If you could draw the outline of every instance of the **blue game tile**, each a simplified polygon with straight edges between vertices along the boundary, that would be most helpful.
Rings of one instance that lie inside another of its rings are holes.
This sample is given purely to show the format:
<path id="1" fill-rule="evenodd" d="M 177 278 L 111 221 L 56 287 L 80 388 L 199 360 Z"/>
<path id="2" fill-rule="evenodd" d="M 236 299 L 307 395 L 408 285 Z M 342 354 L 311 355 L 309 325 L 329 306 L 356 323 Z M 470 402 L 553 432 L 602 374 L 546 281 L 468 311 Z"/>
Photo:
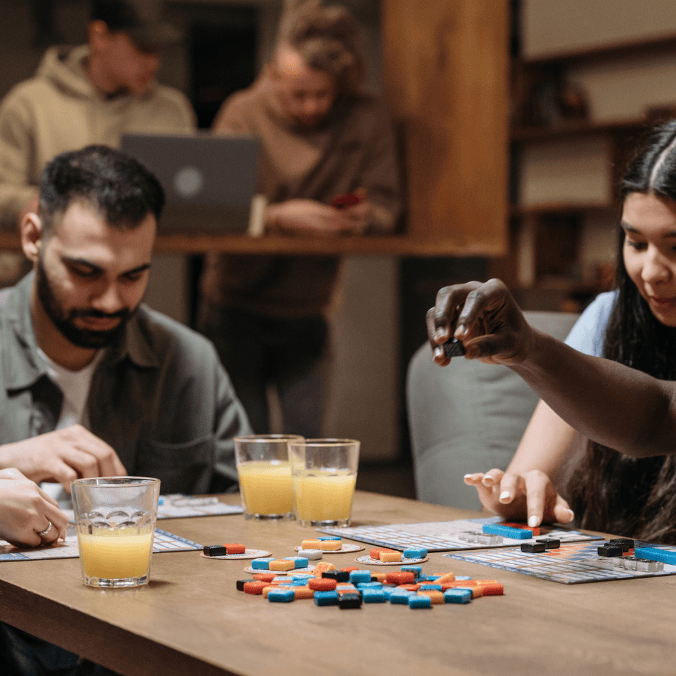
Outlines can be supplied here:
<path id="1" fill-rule="evenodd" d="M 408 599 L 416 593 L 409 590 L 401 589 L 394 589 L 389 596 L 390 603 L 395 604 L 401 604 L 408 605 Z"/>
<path id="2" fill-rule="evenodd" d="M 672 565 L 676 565 L 676 551 L 653 547 L 640 547 L 635 549 L 634 554 L 637 559 L 646 559 L 658 561 Z"/>
<path id="3" fill-rule="evenodd" d="M 483 532 L 502 536 L 514 539 L 529 539 L 533 537 L 533 530 L 516 528 L 495 524 L 483 524 Z"/>
<path id="4" fill-rule="evenodd" d="M 422 566 L 416 565 L 404 565 L 400 567 L 402 572 L 413 572 L 416 580 L 420 579 L 422 575 Z"/>
<path id="5" fill-rule="evenodd" d="M 314 596 L 314 600 L 315 604 L 319 606 L 323 606 L 338 605 L 339 601 L 339 596 L 338 592 L 334 591 L 315 591 Z"/>
<path id="6" fill-rule="evenodd" d="M 258 570 L 269 570 L 269 565 L 270 561 L 275 560 L 272 558 L 256 558 L 251 561 L 251 568 Z"/>
<path id="7" fill-rule="evenodd" d="M 465 604 L 471 602 L 472 594 L 471 590 L 462 588 L 455 588 L 453 589 L 449 589 L 444 592 L 444 599 L 445 603 Z"/>
<path id="8" fill-rule="evenodd" d="M 349 572 L 351 573 L 349 578 L 351 583 L 356 584 L 360 582 L 365 583 L 371 582 L 371 572 L 368 570 L 354 570 Z"/>
<path id="9" fill-rule="evenodd" d="M 269 602 L 279 602 L 286 603 L 290 602 L 294 600 L 295 596 L 293 589 L 281 589 L 277 588 L 279 589 L 274 589 L 269 592 L 267 597 Z"/>
<path id="10" fill-rule="evenodd" d="M 366 589 L 361 589 L 362 599 L 364 603 L 385 603 L 388 599 L 386 593 L 381 589 L 374 589 L 368 588 Z"/>
<path id="11" fill-rule="evenodd" d="M 431 590 L 442 591 L 442 586 L 438 584 L 428 583 L 422 583 L 419 588 L 419 590 Z"/>
<path id="12" fill-rule="evenodd" d="M 417 609 L 420 608 L 431 608 L 432 605 L 430 596 L 425 595 L 411 595 L 408 600 L 409 607 Z"/>

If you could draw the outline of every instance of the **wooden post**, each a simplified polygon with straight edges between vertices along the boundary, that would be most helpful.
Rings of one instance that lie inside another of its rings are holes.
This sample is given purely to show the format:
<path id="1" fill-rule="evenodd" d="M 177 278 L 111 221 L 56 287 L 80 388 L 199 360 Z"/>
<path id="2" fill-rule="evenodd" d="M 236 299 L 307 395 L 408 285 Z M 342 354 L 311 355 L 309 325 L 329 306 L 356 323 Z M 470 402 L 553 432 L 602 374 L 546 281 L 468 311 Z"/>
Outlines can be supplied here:
<path id="1" fill-rule="evenodd" d="M 508 123 L 509 13 L 508 0 L 382 0 L 383 69 L 385 94 L 404 134 L 409 201 L 408 233 L 412 238 L 451 243 L 482 253 L 490 251 L 497 255 L 505 253 L 508 236 Z"/>

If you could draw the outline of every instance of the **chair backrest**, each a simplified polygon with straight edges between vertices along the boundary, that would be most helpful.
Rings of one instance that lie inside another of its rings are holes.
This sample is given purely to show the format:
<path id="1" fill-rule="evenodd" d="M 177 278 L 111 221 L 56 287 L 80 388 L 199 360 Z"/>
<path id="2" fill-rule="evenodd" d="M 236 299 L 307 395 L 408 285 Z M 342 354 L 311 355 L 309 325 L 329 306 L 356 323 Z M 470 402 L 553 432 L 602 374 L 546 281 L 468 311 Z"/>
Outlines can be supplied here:
<path id="1" fill-rule="evenodd" d="M 441 368 L 433 362 L 429 345 L 425 344 L 415 353 L 408 367 L 406 390 L 408 419 L 413 457 L 417 498 L 424 501 L 469 509 L 482 509 L 476 490 L 464 484 L 463 477 L 466 473 L 485 471 L 494 468 L 505 469 L 511 460 L 538 400 L 537 396 L 522 379 L 505 366 L 490 365 L 461 358 L 453 359 L 449 367 Z M 532 326 L 563 340 L 577 319 L 575 314 L 547 312 L 525 312 L 525 316 Z"/>

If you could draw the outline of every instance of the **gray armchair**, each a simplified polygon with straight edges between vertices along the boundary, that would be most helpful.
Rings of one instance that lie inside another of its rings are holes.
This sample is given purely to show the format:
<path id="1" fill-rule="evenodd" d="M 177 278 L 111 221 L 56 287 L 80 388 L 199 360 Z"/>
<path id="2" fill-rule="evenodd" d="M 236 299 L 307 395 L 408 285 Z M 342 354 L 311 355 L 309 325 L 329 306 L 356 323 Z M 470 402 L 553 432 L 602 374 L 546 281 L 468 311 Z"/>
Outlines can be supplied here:
<path id="1" fill-rule="evenodd" d="M 415 353 L 409 365 L 406 384 L 407 407 L 417 498 L 426 502 L 479 510 L 481 505 L 475 489 L 464 484 L 463 476 L 468 473 L 496 468 L 505 469 L 511 460 L 538 400 L 534 392 L 508 368 L 459 358 L 453 359 L 450 366 L 442 368 L 433 363 L 429 344 L 425 344 Z M 531 326 L 564 340 L 579 315 L 566 313 L 526 312 L 525 316 Z"/>

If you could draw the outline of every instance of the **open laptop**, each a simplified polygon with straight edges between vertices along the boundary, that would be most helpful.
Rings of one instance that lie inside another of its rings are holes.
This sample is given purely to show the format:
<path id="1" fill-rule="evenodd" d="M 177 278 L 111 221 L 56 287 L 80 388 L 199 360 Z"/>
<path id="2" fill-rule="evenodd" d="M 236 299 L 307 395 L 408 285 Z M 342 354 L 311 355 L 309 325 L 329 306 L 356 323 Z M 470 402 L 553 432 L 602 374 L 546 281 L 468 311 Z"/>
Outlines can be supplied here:
<path id="1" fill-rule="evenodd" d="M 256 136 L 226 136 L 198 132 L 194 134 L 182 135 L 139 133 L 123 134 L 121 141 L 121 149 L 135 157 L 158 177 L 165 191 L 166 203 L 160 224 L 161 230 L 262 235 L 263 223 L 264 198 L 255 195 L 260 143 Z"/>

